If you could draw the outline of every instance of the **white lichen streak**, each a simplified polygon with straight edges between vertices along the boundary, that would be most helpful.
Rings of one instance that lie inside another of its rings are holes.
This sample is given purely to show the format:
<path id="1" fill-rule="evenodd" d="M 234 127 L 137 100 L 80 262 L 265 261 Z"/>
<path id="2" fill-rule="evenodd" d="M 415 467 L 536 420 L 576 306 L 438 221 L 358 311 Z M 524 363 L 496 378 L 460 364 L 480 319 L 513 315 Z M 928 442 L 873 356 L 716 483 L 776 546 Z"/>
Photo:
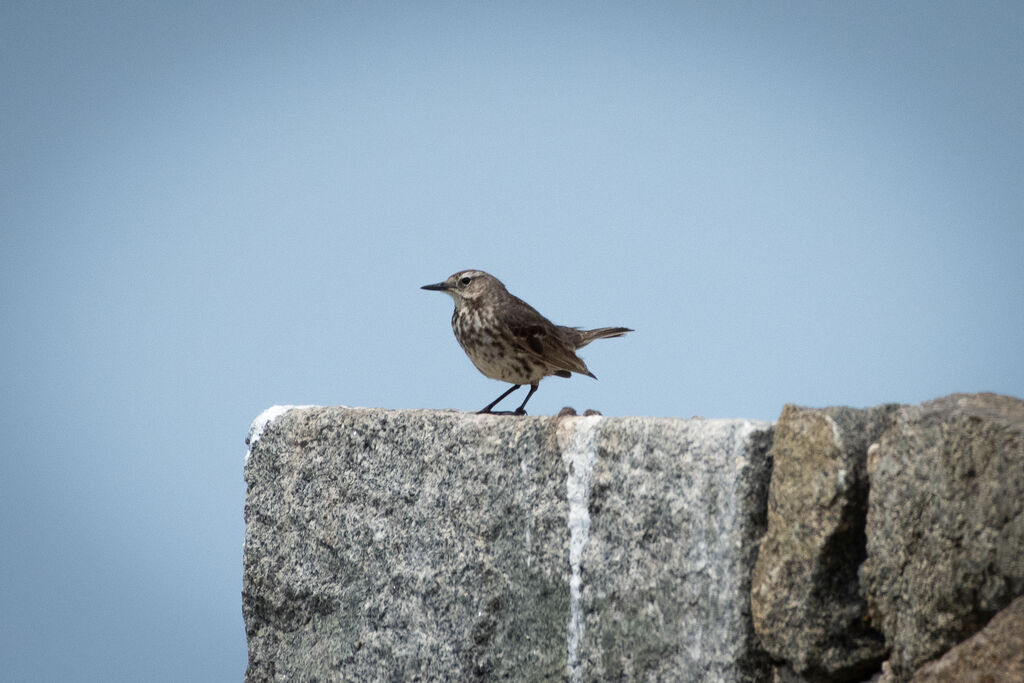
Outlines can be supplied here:
<path id="1" fill-rule="evenodd" d="M 601 416 L 564 417 L 558 426 L 558 441 L 567 470 L 568 525 L 570 534 L 569 562 L 571 571 L 570 580 L 570 610 L 567 632 L 567 660 L 568 678 L 571 683 L 580 683 L 583 679 L 583 665 L 580 650 L 585 630 L 585 621 L 581 599 L 582 587 L 582 556 L 589 536 L 590 522 L 588 507 L 592 471 L 597 458 L 597 436 Z"/>
<path id="2" fill-rule="evenodd" d="M 255 418 L 251 424 L 245 442 L 247 446 L 245 457 L 245 462 L 248 462 L 252 449 L 262 434 L 267 425 L 290 410 L 317 407 L 310 405 L 276 405 L 268 408 Z"/>

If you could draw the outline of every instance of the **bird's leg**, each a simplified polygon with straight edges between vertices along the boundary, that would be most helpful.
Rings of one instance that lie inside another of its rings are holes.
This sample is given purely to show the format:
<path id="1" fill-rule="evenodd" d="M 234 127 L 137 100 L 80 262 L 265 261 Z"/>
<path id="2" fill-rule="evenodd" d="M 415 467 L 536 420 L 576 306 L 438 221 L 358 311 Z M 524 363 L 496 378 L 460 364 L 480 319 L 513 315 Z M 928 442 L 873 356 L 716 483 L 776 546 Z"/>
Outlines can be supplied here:
<path id="1" fill-rule="evenodd" d="M 539 382 L 531 383 L 530 389 L 526 397 L 522 403 L 514 412 L 514 414 L 519 415 L 526 415 L 525 406 L 530 398 L 537 390 L 539 386 Z"/>
<path id="2" fill-rule="evenodd" d="M 478 412 L 478 414 L 483 414 L 492 413 L 492 408 L 501 401 L 521 386 L 520 384 L 515 384 L 496 399 Z M 498 414 L 511 414 L 510 410 L 497 413 Z M 530 390 L 531 395 L 535 388 Z"/>

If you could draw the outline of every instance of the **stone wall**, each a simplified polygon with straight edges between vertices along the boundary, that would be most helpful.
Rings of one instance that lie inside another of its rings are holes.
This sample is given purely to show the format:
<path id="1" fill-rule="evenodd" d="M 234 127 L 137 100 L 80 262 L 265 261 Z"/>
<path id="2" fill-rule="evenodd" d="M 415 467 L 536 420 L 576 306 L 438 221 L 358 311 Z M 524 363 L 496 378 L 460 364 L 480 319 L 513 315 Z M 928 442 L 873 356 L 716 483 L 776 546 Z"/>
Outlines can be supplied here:
<path id="1" fill-rule="evenodd" d="M 1013 650 L 989 624 L 1019 623 L 1019 609 L 999 615 L 1024 589 L 1024 402 L 1006 396 L 954 396 L 918 406 L 810 409 L 787 406 L 777 424 L 737 420 L 487 416 L 450 412 L 303 407 L 254 424 L 247 477 L 243 605 L 250 655 L 247 681 L 420 680 L 540 680 L 821 681 L 902 680 L 956 669 L 942 658 Z"/>

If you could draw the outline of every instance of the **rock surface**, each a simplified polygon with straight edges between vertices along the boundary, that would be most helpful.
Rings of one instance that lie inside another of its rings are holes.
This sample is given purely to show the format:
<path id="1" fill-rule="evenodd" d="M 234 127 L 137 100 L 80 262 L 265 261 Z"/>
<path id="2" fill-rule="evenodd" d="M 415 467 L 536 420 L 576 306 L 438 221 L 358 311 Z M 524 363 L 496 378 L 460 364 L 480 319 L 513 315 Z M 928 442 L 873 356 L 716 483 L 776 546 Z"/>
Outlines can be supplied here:
<path id="1" fill-rule="evenodd" d="M 857 681 L 876 670 L 887 654 L 883 635 L 866 622 L 866 604 L 856 572 L 866 556 L 865 521 L 868 495 L 867 450 L 889 425 L 897 406 L 891 405 L 862 410 L 847 408 L 812 409 L 786 405 L 776 426 L 772 450 L 773 464 L 768 507 L 768 530 L 760 546 L 751 596 L 754 625 L 767 651 L 776 659 L 786 661 L 794 672 L 808 680 Z"/>
<path id="2" fill-rule="evenodd" d="M 918 670 L 912 679 L 913 683 L 996 683 L 1024 681 L 1024 597 L 1018 598 L 998 614 L 979 632 L 966 641 L 956 646 L 938 660 L 925 665 Z"/>
<path id="3" fill-rule="evenodd" d="M 769 664 L 756 644 L 749 611 L 750 582 L 759 537 L 764 533 L 764 513 L 769 467 L 766 455 L 772 438 L 767 424 L 743 421 L 618 418 L 606 420 L 601 427 L 600 450 L 592 478 L 589 502 L 591 516 L 590 537 L 583 554 L 585 577 L 583 605 L 586 616 L 584 673 L 587 680 L 657 680 L 742 681 L 767 679 Z"/>
<path id="4" fill-rule="evenodd" d="M 423 680 L 652 680 L 816 682 L 852 681 L 1024 680 L 1024 401 L 1002 395 L 955 395 L 916 406 L 810 409 L 787 405 L 777 425 L 738 420 L 577 417 L 569 410 L 556 417 L 481 416 L 462 413 L 302 407 L 268 412 L 254 424 L 246 467 L 247 491 L 243 607 L 250 653 L 247 681 Z"/>
<path id="5" fill-rule="evenodd" d="M 869 467 L 870 490 L 867 523 L 867 559 L 861 571 L 873 621 L 885 634 L 892 651 L 890 665 L 897 679 L 908 679 L 918 667 L 977 631 L 990 617 L 1024 592 L 1024 401 L 994 394 L 954 395 L 897 411 L 894 426 L 883 434 Z"/>
<path id="6" fill-rule="evenodd" d="M 765 681 L 771 674 L 753 634 L 749 612 L 749 587 L 757 539 L 763 531 L 771 425 L 746 421 L 581 417 L 501 417 L 425 411 L 311 408 L 287 412 L 268 426 L 253 447 L 246 468 L 247 485 L 243 607 L 250 652 L 247 680 L 535 680 L 662 679 L 717 681 Z"/>

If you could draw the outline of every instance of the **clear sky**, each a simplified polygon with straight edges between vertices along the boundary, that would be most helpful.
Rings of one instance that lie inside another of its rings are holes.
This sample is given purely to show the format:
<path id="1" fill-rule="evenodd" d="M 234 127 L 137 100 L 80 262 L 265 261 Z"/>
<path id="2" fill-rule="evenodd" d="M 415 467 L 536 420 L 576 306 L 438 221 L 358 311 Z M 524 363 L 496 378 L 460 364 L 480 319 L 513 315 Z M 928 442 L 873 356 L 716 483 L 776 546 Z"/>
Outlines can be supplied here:
<path id="1" fill-rule="evenodd" d="M 11 2 L 0 3 L 0 394 L 6 428 L 0 443 L 0 678 L 6 681 L 239 681 L 247 659 L 240 602 L 244 439 L 251 418 L 276 402 L 478 410 L 506 387 L 477 373 L 451 336 L 449 298 L 418 289 L 463 268 L 487 269 L 552 320 L 567 325 L 634 327 L 625 338 L 599 341 L 580 352 L 598 378 L 546 379 L 530 404 L 531 414 L 552 414 L 565 404 L 620 415 L 776 418 L 785 402 L 817 406 L 917 402 L 958 391 L 1024 392 L 1024 2 L 603 3 Z"/>

